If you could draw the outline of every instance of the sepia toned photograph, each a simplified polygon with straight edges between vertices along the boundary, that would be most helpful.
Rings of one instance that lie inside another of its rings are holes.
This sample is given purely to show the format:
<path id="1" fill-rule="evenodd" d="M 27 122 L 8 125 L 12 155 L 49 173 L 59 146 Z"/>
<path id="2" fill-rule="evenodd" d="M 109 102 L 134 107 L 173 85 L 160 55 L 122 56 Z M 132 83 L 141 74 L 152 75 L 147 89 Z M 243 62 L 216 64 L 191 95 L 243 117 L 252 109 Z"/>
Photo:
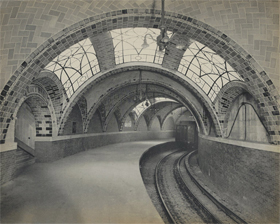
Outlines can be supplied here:
<path id="1" fill-rule="evenodd" d="M 161 224 L 243 223 L 254 224 L 280 224 L 280 119 L 279 24 L 280 0 L 0 0 L 0 170 L 1 176 L 0 223 L 54 223 Z"/>

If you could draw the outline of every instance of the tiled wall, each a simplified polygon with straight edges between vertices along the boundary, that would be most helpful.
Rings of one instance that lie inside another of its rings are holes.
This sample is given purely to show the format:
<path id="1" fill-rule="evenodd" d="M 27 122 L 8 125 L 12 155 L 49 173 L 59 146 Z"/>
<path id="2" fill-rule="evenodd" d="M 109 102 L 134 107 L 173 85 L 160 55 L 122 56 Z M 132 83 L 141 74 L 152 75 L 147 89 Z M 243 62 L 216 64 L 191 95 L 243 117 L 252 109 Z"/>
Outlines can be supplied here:
<path id="1" fill-rule="evenodd" d="M 26 102 L 29 106 L 35 118 L 36 134 L 37 137 L 41 137 L 45 136 L 49 137 L 52 136 L 52 119 L 49 108 L 48 108 L 47 104 L 38 97 L 34 96 L 27 99 Z"/>

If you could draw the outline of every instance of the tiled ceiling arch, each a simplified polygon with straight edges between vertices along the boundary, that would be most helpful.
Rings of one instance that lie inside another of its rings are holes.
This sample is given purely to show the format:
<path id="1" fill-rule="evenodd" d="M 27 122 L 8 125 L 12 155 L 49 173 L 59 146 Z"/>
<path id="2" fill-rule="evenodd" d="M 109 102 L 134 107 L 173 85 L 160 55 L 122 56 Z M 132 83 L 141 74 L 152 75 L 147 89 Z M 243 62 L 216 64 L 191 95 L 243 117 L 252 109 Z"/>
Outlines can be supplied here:
<path id="1" fill-rule="evenodd" d="M 158 64 L 162 64 L 165 56 L 165 51 L 159 51 L 156 41 L 157 36 L 160 34 L 160 30 L 153 28 L 141 28 L 125 28 L 112 30 L 96 36 L 96 38 L 90 38 L 80 41 L 64 51 L 49 63 L 45 68 L 55 73 L 63 85 L 68 97 L 71 97 L 76 90 L 88 79 L 96 74 L 100 71 L 99 63 L 104 64 L 108 57 L 111 58 L 113 53 L 114 57 L 115 63 L 110 65 L 132 62 L 146 62 Z M 212 102 L 225 84 L 234 80 L 243 80 L 237 72 L 222 58 L 216 53 L 201 43 L 189 39 L 185 40 L 183 36 L 180 37 L 184 40 L 176 40 L 184 43 L 188 46 L 184 48 L 185 52 L 180 58 L 176 59 L 181 61 L 177 70 L 190 79 L 206 93 Z M 108 45 L 113 44 L 113 51 L 105 51 L 98 46 L 95 42 L 100 43 L 99 35 L 106 40 Z M 98 50 L 98 58 L 96 55 L 95 46 Z M 173 42 L 172 33 L 168 33 Z M 142 44 L 146 44 L 145 48 Z"/>
<path id="2" fill-rule="evenodd" d="M 15 72 L 1 93 L 1 102 L 6 101 L 6 102 L 1 104 L 1 111 L 4 110 L 3 116 L 6 118 L 11 116 L 14 109 L 12 105 L 7 105 L 6 103 L 8 96 L 13 95 L 12 98 L 21 98 L 23 93 L 22 88 L 31 81 L 35 74 L 45 67 L 51 59 L 75 43 L 86 38 L 97 34 L 109 29 L 127 27 L 128 25 L 142 27 L 144 26 L 149 27 L 159 23 L 151 18 L 151 11 L 147 10 L 140 10 L 122 10 L 109 14 L 112 19 L 105 18 L 106 14 L 103 16 L 95 16 L 84 20 L 58 33 L 33 52 L 21 65 Z M 270 102 L 265 110 L 265 119 L 270 128 L 273 141 L 279 141 L 278 128 L 276 121 L 274 124 L 268 123 L 269 120 L 275 120 L 275 116 L 279 116 L 279 112 L 277 100 L 279 100 L 279 95 L 272 82 L 263 70 L 255 60 L 235 42 L 226 35 L 215 29 L 199 21 L 189 17 L 167 12 L 166 17 L 166 24 L 168 29 L 179 32 L 204 44 L 216 52 L 229 62 L 235 70 L 241 74 L 252 90 L 260 103 Z M 153 12 L 154 16 L 159 18 L 160 11 Z M 104 27 L 102 21 L 107 21 Z"/>

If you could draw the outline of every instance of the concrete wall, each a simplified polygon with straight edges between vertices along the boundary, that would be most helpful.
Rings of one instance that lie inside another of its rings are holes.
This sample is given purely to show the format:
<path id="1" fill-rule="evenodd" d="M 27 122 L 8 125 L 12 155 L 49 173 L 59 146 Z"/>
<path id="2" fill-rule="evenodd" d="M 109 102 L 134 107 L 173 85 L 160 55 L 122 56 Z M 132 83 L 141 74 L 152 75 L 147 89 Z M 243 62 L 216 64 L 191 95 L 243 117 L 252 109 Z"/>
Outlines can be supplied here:
<path id="1" fill-rule="evenodd" d="M 263 144 L 250 144 L 239 141 L 227 140 L 228 143 L 222 142 L 216 138 L 206 137 L 199 136 L 198 152 L 199 164 L 201 170 L 220 191 L 232 197 L 240 209 L 244 209 L 248 211 L 248 216 L 253 217 L 261 223 L 279 223 L 279 150 L 271 151 L 265 151 L 269 149 L 277 147 Z M 238 142 L 242 145 L 233 145 L 234 142 Z"/>
<path id="2" fill-rule="evenodd" d="M 83 151 L 110 144 L 133 141 L 148 140 L 158 139 L 173 138 L 175 133 L 172 131 L 168 131 L 150 132 L 152 131 L 140 132 L 133 131 L 131 132 L 117 132 L 111 133 L 89 134 L 78 135 L 66 136 L 62 136 L 57 138 L 59 139 L 52 141 L 35 141 L 35 152 L 36 162 L 49 162 L 57 160 L 74 154 Z"/>

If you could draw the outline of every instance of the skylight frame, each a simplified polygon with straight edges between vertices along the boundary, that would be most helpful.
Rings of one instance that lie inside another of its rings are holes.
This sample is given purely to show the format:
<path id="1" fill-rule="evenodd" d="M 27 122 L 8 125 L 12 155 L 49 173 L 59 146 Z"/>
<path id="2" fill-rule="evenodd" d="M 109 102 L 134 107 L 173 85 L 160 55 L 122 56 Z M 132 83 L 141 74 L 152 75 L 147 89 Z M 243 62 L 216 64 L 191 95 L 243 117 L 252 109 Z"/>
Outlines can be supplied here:
<path id="1" fill-rule="evenodd" d="M 238 80 L 244 81 L 236 71 L 220 56 L 215 52 L 209 48 L 196 41 L 194 41 L 185 52 L 182 58 L 178 67 L 178 71 L 184 75 L 192 80 L 199 88 L 203 90 L 210 99 L 213 102 L 221 89 L 229 82 L 233 81 Z"/>
<path id="2" fill-rule="evenodd" d="M 156 39 L 159 34 L 160 36 L 160 29 L 137 27 L 133 28 L 125 28 L 117 29 L 110 31 L 112 38 L 114 49 L 115 61 L 116 65 L 131 62 L 148 62 L 162 65 L 164 55 L 166 50 L 160 51 L 158 45 L 157 47 Z M 145 37 L 150 47 L 144 48 L 142 47 Z M 172 34 L 171 32 L 168 32 L 168 36 Z"/>
<path id="3" fill-rule="evenodd" d="M 100 69 L 98 59 L 94 47 L 91 42 L 89 38 L 87 38 L 73 45 L 69 48 L 64 51 L 51 61 L 45 68 L 45 69 L 55 73 L 61 82 L 63 86 L 68 97 L 69 98 L 78 90 L 80 86 L 90 78 L 100 72 Z"/>

